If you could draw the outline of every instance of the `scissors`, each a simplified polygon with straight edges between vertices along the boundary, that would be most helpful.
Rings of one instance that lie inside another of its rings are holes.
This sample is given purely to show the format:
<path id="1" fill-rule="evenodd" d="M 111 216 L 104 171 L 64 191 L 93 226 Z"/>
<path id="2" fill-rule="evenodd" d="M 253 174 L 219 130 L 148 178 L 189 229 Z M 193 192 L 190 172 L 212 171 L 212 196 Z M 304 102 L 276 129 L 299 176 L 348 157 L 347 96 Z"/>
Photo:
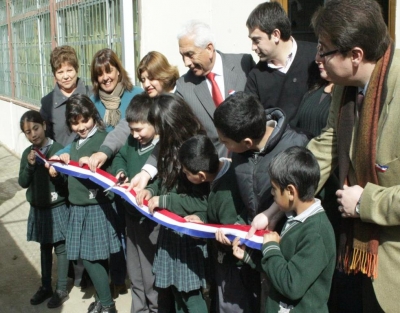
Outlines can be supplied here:
<path id="1" fill-rule="evenodd" d="M 104 190 L 104 192 L 108 192 L 109 191 L 113 188 L 117 186 L 119 186 L 124 183 L 124 182 L 126 178 L 126 176 L 124 175 L 120 175 L 120 176 L 115 184 L 111 186 Z"/>

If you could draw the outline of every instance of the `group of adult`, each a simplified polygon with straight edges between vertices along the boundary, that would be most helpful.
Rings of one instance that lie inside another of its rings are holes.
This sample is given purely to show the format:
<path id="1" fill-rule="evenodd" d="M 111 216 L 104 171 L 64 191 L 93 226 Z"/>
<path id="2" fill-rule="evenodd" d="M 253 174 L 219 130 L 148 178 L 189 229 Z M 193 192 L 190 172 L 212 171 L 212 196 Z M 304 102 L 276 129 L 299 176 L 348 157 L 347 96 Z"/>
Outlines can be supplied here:
<path id="1" fill-rule="evenodd" d="M 291 23 L 281 6 L 274 2 L 261 3 L 253 11 L 246 22 L 253 49 L 260 59 L 256 66 L 250 54 L 227 54 L 216 50 L 214 35 L 208 25 L 198 21 L 187 22 L 178 34 L 179 51 L 189 72 L 180 77 L 176 68 L 170 65 L 160 52 L 150 52 L 140 62 L 137 72 L 145 92 L 154 97 L 167 92 L 174 92 L 185 100 L 203 126 L 222 158 L 229 153 L 221 142 L 213 122 L 214 109 L 231 94 L 237 91 L 244 91 L 255 95 L 266 109 L 277 107 L 283 111 L 292 127 L 299 127 L 314 137 L 307 146 L 317 158 L 321 169 L 320 189 L 325 189 L 327 213 L 332 215 L 332 221 L 341 222 L 338 255 L 340 269 L 351 276 L 350 280 L 339 278 L 332 288 L 337 294 L 332 307 L 339 312 L 396 312 L 396 294 L 400 281 L 393 273 L 397 267 L 396 260 L 400 250 L 398 206 L 399 200 L 398 145 L 396 93 L 398 89 L 396 52 L 383 19 L 379 5 L 373 0 L 330 0 L 313 15 L 312 24 L 318 39 L 318 44 L 296 41 L 291 35 Z M 79 64 L 75 51 L 71 47 L 62 46 L 53 49 L 50 62 L 56 82 L 54 90 L 42 99 L 41 113 L 46 121 L 48 136 L 65 146 L 73 140 L 74 135 L 70 133 L 65 123 L 65 101 L 73 94 L 82 93 L 90 95 L 110 132 L 99 151 L 90 157 L 89 166 L 94 171 L 121 148 L 129 134 L 129 127 L 124 118 L 124 112 L 131 99 L 144 90 L 134 86 L 116 54 L 111 49 L 102 49 L 95 54 L 91 67 L 91 87 L 87 87 L 78 76 Z M 270 199 L 258 194 L 254 200 L 258 208 L 269 209 L 253 218 L 253 228 L 273 227 L 278 213 Z M 131 188 L 142 189 L 158 172 L 150 159 L 141 172 L 131 180 Z M 344 286 L 352 290 L 351 297 L 340 289 Z M 363 102 L 356 102 L 359 91 L 365 96 Z M 339 181 L 334 175 L 337 167 Z"/>
<path id="2" fill-rule="evenodd" d="M 71 46 L 59 46 L 52 51 L 50 59 L 52 71 L 56 81 L 54 89 L 42 99 L 40 112 L 47 124 L 46 135 L 66 147 L 59 154 L 69 148 L 69 144 L 74 140 L 76 134 L 71 132 L 67 125 L 65 115 L 65 103 L 73 94 L 87 94 L 93 102 L 100 116 L 106 124 L 106 129 L 109 133 L 99 151 L 91 156 L 89 164 L 93 170 L 102 165 L 116 154 L 125 142 L 130 132 L 129 127 L 125 119 L 125 111 L 134 96 L 143 92 L 142 88 L 134 86 L 127 72 L 115 52 L 107 48 L 100 50 L 94 55 L 91 65 L 91 78 L 92 86 L 88 86 L 78 77 L 79 63 L 76 52 Z M 179 76 L 177 68 L 170 65 L 165 57 L 161 53 L 152 51 L 143 58 L 138 67 L 138 73 L 144 89 L 150 97 L 154 97 L 164 92 L 169 92 L 175 87 L 175 83 Z M 126 269 L 124 253 L 121 247 L 120 253 L 110 255 L 111 292 L 115 299 L 118 295 L 128 292 L 125 285 Z M 123 235 L 125 226 L 124 219 L 123 205 L 117 205 L 118 210 L 119 234 Z M 83 265 L 79 261 L 74 263 L 76 285 L 79 285 L 83 270 Z"/>

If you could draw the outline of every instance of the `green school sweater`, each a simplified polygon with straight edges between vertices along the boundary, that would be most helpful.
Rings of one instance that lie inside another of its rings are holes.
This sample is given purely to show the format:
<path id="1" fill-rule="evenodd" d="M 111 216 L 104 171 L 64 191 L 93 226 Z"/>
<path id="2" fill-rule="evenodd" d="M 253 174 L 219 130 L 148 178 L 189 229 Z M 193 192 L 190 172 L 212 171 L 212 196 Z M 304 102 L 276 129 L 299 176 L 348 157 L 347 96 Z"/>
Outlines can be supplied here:
<path id="1" fill-rule="evenodd" d="M 28 188 L 26 192 L 26 198 L 29 203 L 36 208 L 40 208 L 42 209 L 55 207 L 64 204 L 68 196 L 68 191 L 66 179 L 63 175 L 59 175 L 55 178 L 51 178 L 49 174 L 49 170 L 44 167 L 44 165 L 37 162 L 33 165 L 29 164 L 27 157 L 33 147 L 31 145 L 23 152 L 20 164 L 19 178 L 18 181 L 22 188 Z M 53 142 L 46 154 L 46 158 L 50 158 L 52 156 L 59 150 L 63 148 L 63 146 L 57 142 Z"/>
<path id="2" fill-rule="evenodd" d="M 141 148 L 140 142 L 131 135 L 130 134 L 125 144 L 119 151 L 116 155 L 112 162 L 112 170 L 113 176 L 122 171 L 130 179 L 134 177 L 138 173 L 139 173 L 154 149 L 155 145 L 158 140 L 154 141 L 144 148 Z M 144 217 L 140 212 L 128 203 L 124 201 L 125 207 L 128 213 L 137 218 Z"/>
<path id="3" fill-rule="evenodd" d="M 188 186 L 188 193 L 177 193 L 176 187 L 170 191 L 166 191 L 162 184 L 162 180 L 158 178 L 151 184 L 146 187 L 150 191 L 153 196 L 159 196 L 159 208 L 165 208 L 174 213 L 178 215 L 183 217 L 189 215 L 207 211 L 207 196 L 209 184 L 208 183 L 204 183 L 197 185 L 187 182 Z M 179 179 L 185 179 L 184 177 Z"/>
<path id="4" fill-rule="evenodd" d="M 114 195 L 112 192 L 104 193 L 104 189 L 97 184 L 88 179 L 76 178 L 72 176 L 68 176 L 69 200 L 71 204 L 82 206 L 99 204 L 112 202 Z M 79 161 L 80 158 L 86 156 L 91 156 L 93 153 L 98 152 L 100 147 L 108 133 L 104 131 L 98 130 L 93 136 L 89 138 L 82 144 L 78 146 L 78 138 L 72 142 L 70 152 L 70 159 L 74 161 Z M 101 168 L 105 170 L 109 166 L 110 162 L 106 162 Z"/>
<path id="5" fill-rule="evenodd" d="M 279 312 L 285 308 L 290 309 L 294 312 L 307 313 L 313 312 L 328 313 L 327 303 L 329 296 L 336 258 L 336 248 L 333 228 L 324 211 L 321 211 L 307 218 L 304 222 L 296 224 L 288 230 L 282 230 L 280 243 L 272 242 L 267 243 L 262 246 L 263 257 L 261 261 L 262 270 L 268 275 L 271 286 L 266 305 L 266 312 L 270 313 Z M 245 261 L 253 267 L 257 265 L 251 254 L 246 254 Z"/>
<path id="6" fill-rule="evenodd" d="M 197 213 L 197 215 L 205 222 L 215 224 L 246 224 L 247 217 L 246 216 L 247 211 L 240 195 L 234 170 L 231 164 L 226 173 L 212 183 L 210 193 L 208 199 L 208 205 L 206 214 Z M 212 252 L 212 258 L 213 262 L 234 266 L 241 266 L 243 263 L 233 256 L 232 247 L 224 245 L 215 240 L 210 240 Z"/>

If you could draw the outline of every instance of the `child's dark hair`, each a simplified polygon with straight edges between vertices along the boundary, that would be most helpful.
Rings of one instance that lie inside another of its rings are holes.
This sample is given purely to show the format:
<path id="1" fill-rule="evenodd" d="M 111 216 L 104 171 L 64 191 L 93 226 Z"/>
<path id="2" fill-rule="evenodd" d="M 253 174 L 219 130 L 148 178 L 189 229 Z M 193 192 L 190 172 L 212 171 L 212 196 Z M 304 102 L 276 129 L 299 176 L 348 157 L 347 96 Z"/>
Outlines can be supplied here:
<path id="1" fill-rule="evenodd" d="M 163 94 L 154 98 L 154 102 L 149 112 L 148 120 L 155 128 L 160 137 L 159 143 L 160 148 L 157 165 L 158 171 L 158 175 L 161 180 L 163 185 L 168 191 L 175 187 L 178 178 L 181 172 L 181 165 L 178 159 L 178 151 L 183 142 L 188 139 L 197 134 L 206 134 L 202 126 L 187 103 L 180 97 L 173 94 Z"/>
<path id="2" fill-rule="evenodd" d="M 193 174 L 197 174 L 200 170 L 206 172 L 213 174 L 218 171 L 219 163 L 219 159 L 218 154 L 211 140 L 207 136 L 203 135 L 196 135 L 183 143 L 179 150 L 179 160 L 182 165 Z"/>
<path id="3" fill-rule="evenodd" d="M 255 140 L 259 140 L 264 136 L 266 129 L 266 115 L 263 107 L 256 97 L 242 92 L 236 92 L 225 100 L 214 112 L 214 125 L 223 135 L 232 140 L 239 142 L 246 138 L 249 138 Z"/>
<path id="4" fill-rule="evenodd" d="M 20 128 L 23 133 L 24 131 L 23 127 L 26 122 L 31 122 L 41 124 L 43 125 L 44 121 L 45 122 L 44 120 L 38 111 L 33 110 L 29 110 L 22 115 L 20 119 Z"/>
<path id="5" fill-rule="evenodd" d="M 313 199 L 320 179 L 320 169 L 317 160 L 310 150 L 304 147 L 294 146 L 281 152 L 275 156 L 269 165 L 268 171 L 269 173 L 270 179 L 280 187 L 282 192 L 289 184 L 294 185 L 297 190 L 300 201 L 309 201 Z"/>
<path id="6" fill-rule="evenodd" d="M 143 93 L 135 95 L 131 100 L 128 107 L 127 107 L 125 115 L 126 121 L 129 123 L 148 123 L 148 114 L 151 106 L 153 102 L 153 100 L 148 94 L 143 92 Z"/>
<path id="7" fill-rule="evenodd" d="M 70 131 L 72 131 L 71 125 L 75 122 L 77 118 L 81 116 L 85 119 L 93 118 L 94 122 L 98 129 L 103 130 L 105 129 L 105 125 L 98 112 L 94 104 L 89 97 L 83 94 L 77 94 L 71 96 L 66 102 L 66 110 L 65 112 L 66 122 Z"/>

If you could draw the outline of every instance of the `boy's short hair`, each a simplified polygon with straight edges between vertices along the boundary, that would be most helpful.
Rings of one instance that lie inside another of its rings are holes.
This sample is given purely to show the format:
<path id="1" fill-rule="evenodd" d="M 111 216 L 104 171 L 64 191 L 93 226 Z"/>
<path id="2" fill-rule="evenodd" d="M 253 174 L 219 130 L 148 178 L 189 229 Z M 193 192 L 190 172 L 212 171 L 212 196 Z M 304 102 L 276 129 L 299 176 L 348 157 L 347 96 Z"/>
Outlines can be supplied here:
<path id="1" fill-rule="evenodd" d="M 200 170 L 201 171 L 207 172 L 212 174 L 218 172 L 219 163 L 219 159 L 217 151 L 211 140 L 207 136 L 203 135 L 197 135 L 190 138 L 184 142 L 180 148 L 179 153 L 179 160 L 182 165 L 193 174 L 197 174 Z"/>
<path id="2" fill-rule="evenodd" d="M 294 146 L 281 152 L 275 156 L 269 165 L 268 171 L 270 176 L 270 179 L 280 187 L 282 192 L 289 184 L 294 185 L 297 190 L 300 201 L 309 201 L 313 199 L 320 179 L 320 169 L 317 160 L 310 150 L 304 147 Z"/>
<path id="3" fill-rule="evenodd" d="M 239 142 L 246 138 L 257 140 L 261 139 L 264 135 L 266 130 L 266 115 L 263 107 L 255 96 L 241 92 L 236 92 L 219 105 L 214 112 L 214 124 L 218 131 L 228 138 L 234 140 L 235 142 Z"/>
<path id="4" fill-rule="evenodd" d="M 126 110 L 125 115 L 126 121 L 129 123 L 148 123 L 148 115 L 150 108 L 153 103 L 153 99 L 146 93 L 144 92 L 134 96 L 131 100 Z"/>

